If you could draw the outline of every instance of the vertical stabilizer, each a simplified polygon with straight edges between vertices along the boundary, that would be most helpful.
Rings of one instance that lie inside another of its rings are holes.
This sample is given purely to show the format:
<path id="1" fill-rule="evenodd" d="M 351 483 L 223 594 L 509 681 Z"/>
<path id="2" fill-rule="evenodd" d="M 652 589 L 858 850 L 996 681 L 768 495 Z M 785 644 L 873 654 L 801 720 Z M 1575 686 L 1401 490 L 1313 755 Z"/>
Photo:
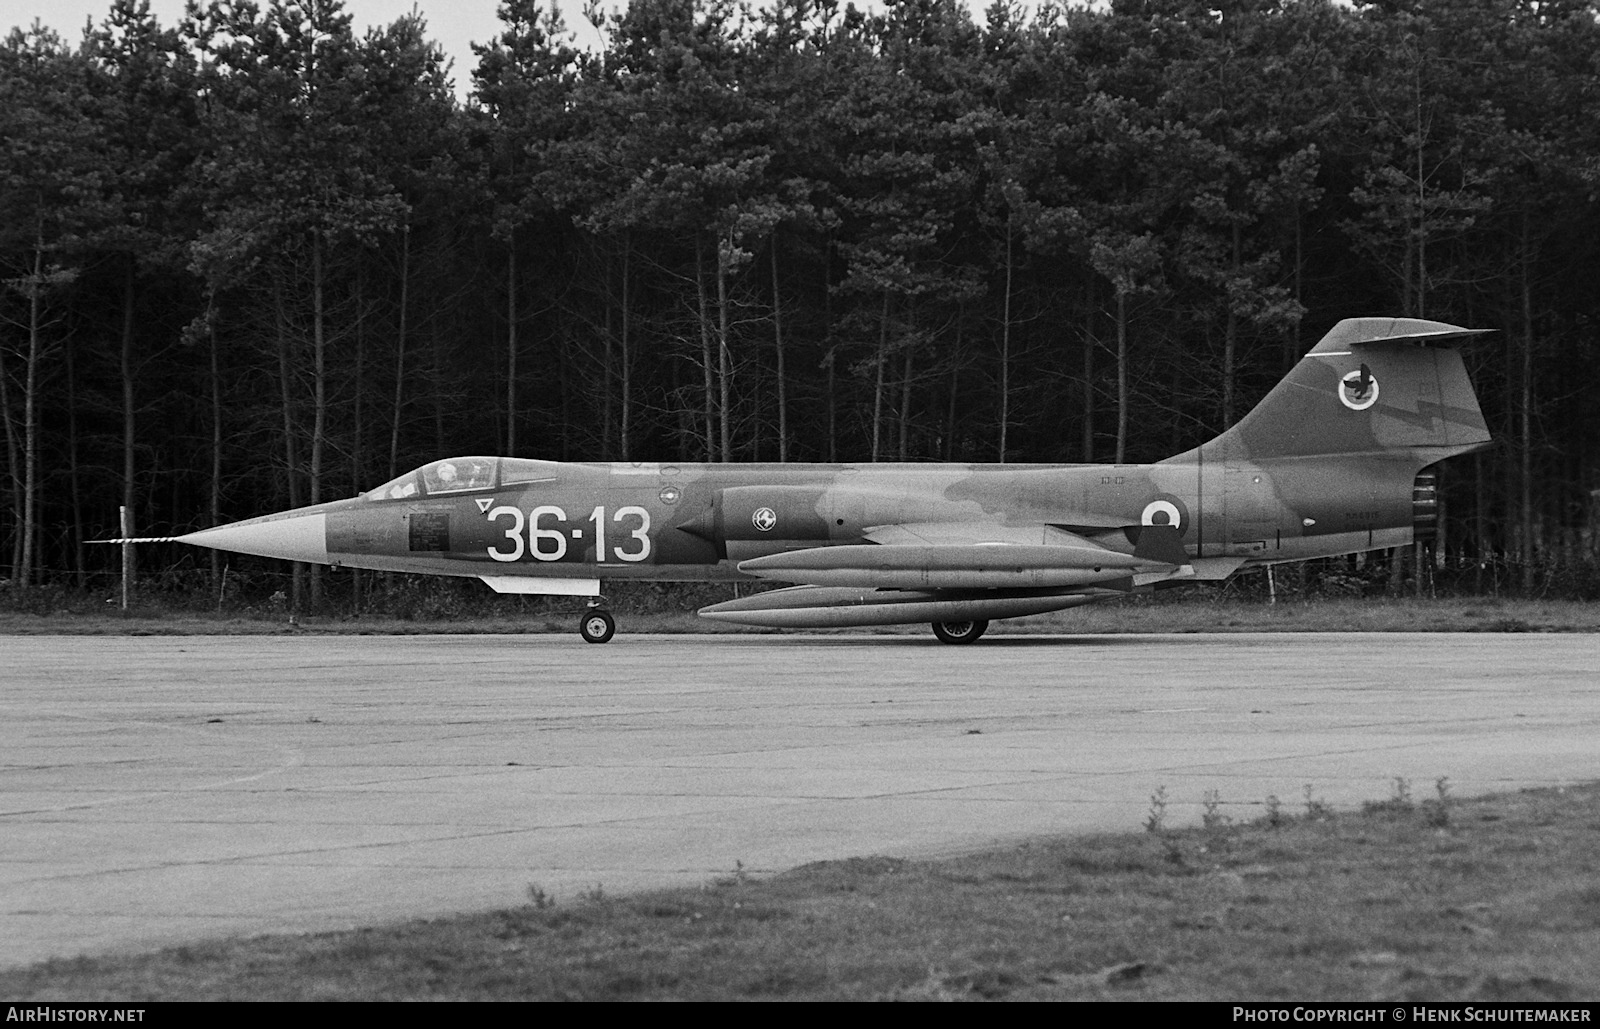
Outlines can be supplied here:
<path id="1" fill-rule="evenodd" d="M 1473 330 L 1438 322 L 1415 319 L 1359 318 L 1340 321 L 1253 410 L 1228 431 L 1202 448 L 1205 457 L 1255 462 L 1275 458 L 1408 453 L 1425 463 L 1483 448 L 1492 440 L 1455 343 L 1492 330 Z"/>

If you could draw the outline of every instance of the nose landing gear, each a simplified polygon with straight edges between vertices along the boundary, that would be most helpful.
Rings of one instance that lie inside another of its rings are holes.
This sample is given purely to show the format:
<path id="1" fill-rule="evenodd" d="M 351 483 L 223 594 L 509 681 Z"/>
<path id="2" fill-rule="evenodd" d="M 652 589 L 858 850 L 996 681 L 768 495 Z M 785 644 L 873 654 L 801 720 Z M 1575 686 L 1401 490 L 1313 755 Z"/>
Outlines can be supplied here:
<path id="1" fill-rule="evenodd" d="M 580 618 L 579 627 L 580 634 L 587 643 L 602 644 L 610 641 L 615 632 L 615 620 L 605 606 L 605 597 L 598 597 L 591 600 L 588 608 Z"/>

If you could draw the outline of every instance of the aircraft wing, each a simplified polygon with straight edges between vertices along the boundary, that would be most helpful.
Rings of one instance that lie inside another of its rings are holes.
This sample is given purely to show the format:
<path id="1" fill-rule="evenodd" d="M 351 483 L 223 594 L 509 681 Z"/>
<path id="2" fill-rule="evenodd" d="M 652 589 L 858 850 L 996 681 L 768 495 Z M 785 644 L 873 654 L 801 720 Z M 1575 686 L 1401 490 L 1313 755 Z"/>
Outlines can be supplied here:
<path id="1" fill-rule="evenodd" d="M 870 543 L 808 548 L 740 562 L 740 571 L 760 577 L 809 585 L 903 589 L 984 589 L 1059 588 L 1113 585 L 1124 579 L 1131 588 L 1134 575 L 1164 578 L 1178 573 L 1179 563 L 1139 553 L 1126 554 L 1050 525 L 1005 526 L 994 523 L 901 523 L 876 527 L 865 534 Z"/>

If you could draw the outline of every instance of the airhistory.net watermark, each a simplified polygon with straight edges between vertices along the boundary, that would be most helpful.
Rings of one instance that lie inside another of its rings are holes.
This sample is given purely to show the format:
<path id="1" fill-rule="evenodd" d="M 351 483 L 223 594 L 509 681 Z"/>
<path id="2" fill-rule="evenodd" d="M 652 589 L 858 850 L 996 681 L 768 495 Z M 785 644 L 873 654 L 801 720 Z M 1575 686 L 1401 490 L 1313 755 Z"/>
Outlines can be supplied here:
<path id="1" fill-rule="evenodd" d="M 4 1021 L 8 1023 L 107 1022 L 142 1022 L 147 1009 L 75 1005 L 31 1004 L 31 1005 L 7 1005 Z"/>

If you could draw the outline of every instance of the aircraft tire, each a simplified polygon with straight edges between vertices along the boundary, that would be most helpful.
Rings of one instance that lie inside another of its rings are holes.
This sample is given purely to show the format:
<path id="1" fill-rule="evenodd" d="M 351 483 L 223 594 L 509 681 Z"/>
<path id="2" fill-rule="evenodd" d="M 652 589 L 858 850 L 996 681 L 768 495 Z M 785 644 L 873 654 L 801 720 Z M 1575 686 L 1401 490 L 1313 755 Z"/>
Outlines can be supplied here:
<path id="1" fill-rule="evenodd" d="M 935 635 L 941 642 L 954 645 L 970 644 L 980 638 L 986 630 L 989 624 L 987 620 L 933 622 L 932 628 Z"/>
<path id="2" fill-rule="evenodd" d="M 594 644 L 602 644 L 611 640 L 615 631 L 615 621 L 608 611 L 601 609 L 592 609 L 585 612 L 580 619 L 579 627 L 580 633 L 586 642 Z"/>

